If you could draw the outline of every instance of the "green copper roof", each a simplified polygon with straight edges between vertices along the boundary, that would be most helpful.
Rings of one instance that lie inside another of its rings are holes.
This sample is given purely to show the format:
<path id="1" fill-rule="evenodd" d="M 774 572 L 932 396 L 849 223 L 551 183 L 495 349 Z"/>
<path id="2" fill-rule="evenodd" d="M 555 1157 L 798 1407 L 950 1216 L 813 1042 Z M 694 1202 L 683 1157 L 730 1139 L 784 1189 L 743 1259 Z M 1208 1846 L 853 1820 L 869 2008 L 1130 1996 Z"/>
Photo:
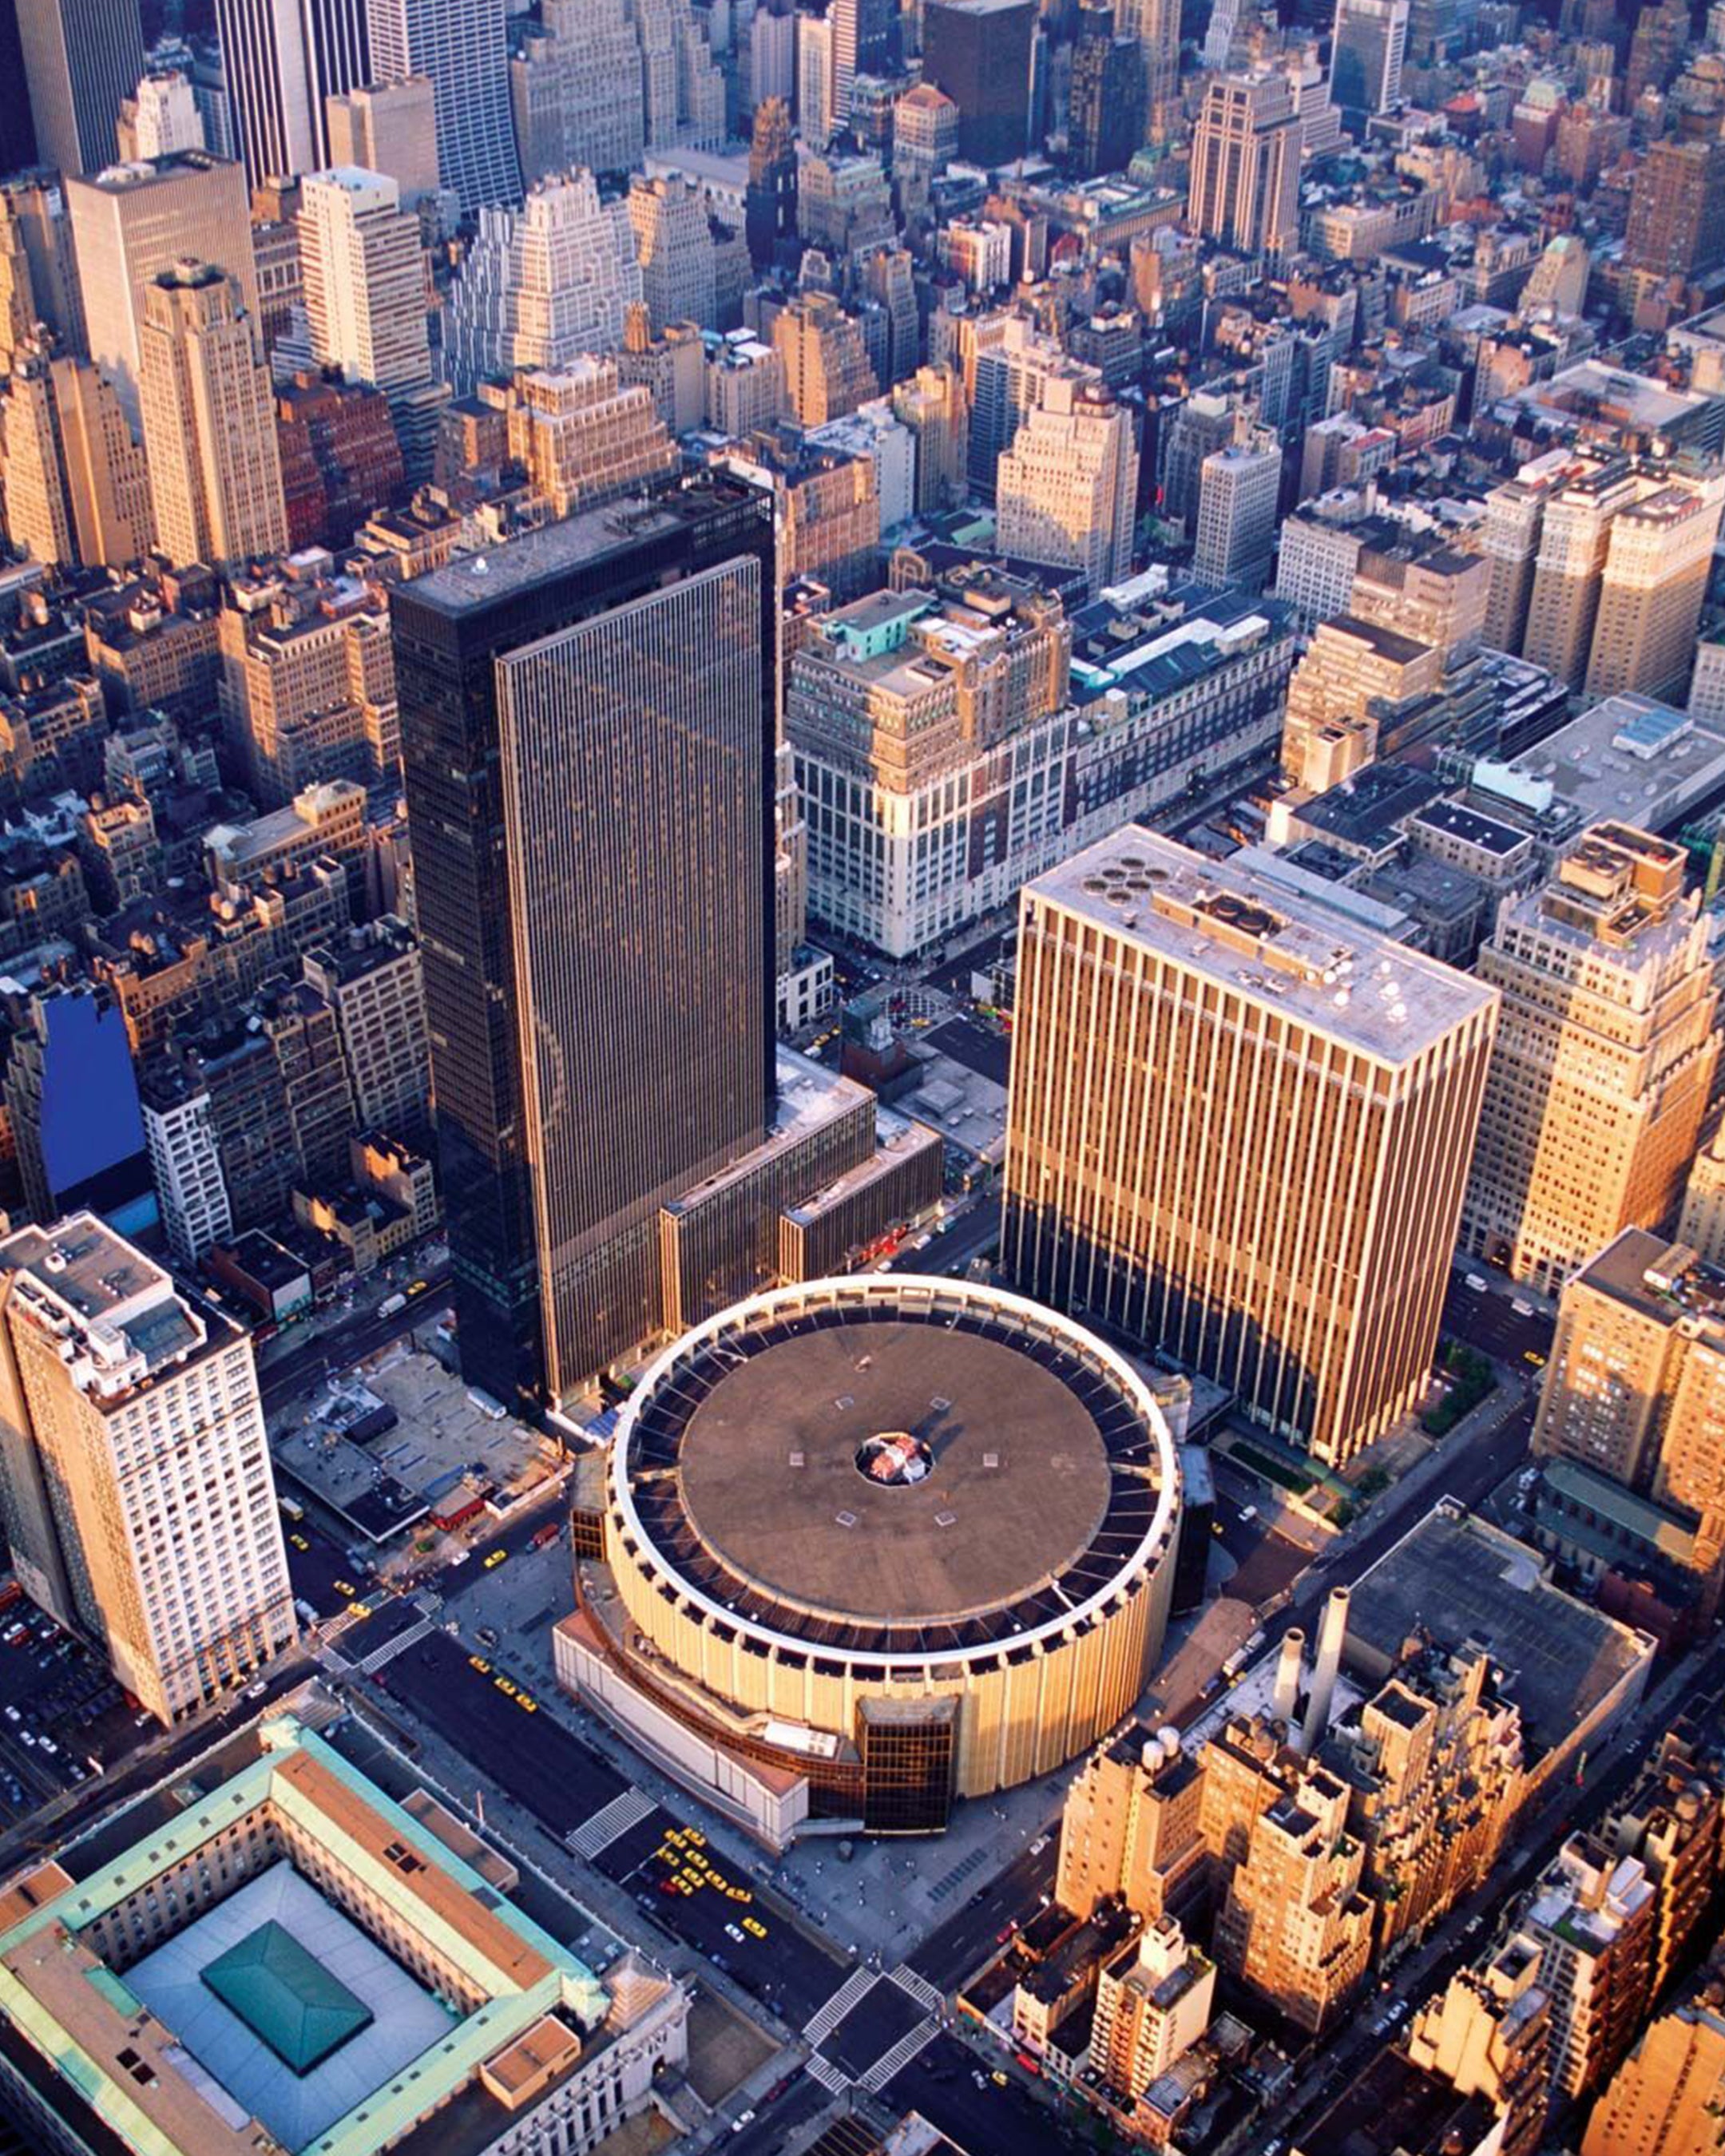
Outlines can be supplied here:
<path id="1" fill-rule="evenodd" d="M 273 1918 L 264 1922 L 201 1971 L 202 1981 L 296 2075 L 305 2075 L 372 2022 L 372 2012 Z"/>

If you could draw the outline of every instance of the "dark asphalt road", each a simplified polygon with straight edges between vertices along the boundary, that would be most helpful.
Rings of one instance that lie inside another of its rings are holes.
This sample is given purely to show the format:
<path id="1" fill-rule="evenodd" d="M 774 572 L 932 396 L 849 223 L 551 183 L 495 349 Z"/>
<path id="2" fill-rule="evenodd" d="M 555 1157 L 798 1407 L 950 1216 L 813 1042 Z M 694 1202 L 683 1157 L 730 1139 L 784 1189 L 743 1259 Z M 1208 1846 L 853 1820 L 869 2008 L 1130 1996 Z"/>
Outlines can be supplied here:
<path id="1" fill-rule="evenodd" d="M 656 1805 L 591 1858 L 598 1871 L 631 1892 L 645 1917 L 707 1958 L 720 1958 L 732 1979 L 799 2026 L 838 1989 L 852 1964 L 802 1928 L 793 1912 L 758 1876 L 670 1836 L 687 1834 L 687 1823 Z M 560 1840 L 566 1840 L 634 1788 L 612 1766 L 548 1712 L 529 1713 L 497 1682 L 508 1654 L 501 1650 L 491 1670 L 476 1670 L 465 1648 L 439 1630 L 387 1662 L 372 1681 L 435 1727 L 459 1753 L 475 1761 Z M 691 1891 L 663 1892 L 664 1881 L 679 1873 L 688 1878 Z M 763 1927 L 764 1938 L 743 1928 L 745 1915 Z M 351 1654 L 368 1628 L 362 1627 L 343 1646 Z"/>
<path id="2" fill-rule="evenodd" d="M 359 1312 L 344 1323 L 321 1333 L 307 1333 L 295 1347 L 281 1349 L 259 1364 L 259 1389 L 267 1418 L 299 1394 L 314 1389 L 329 1373 L 341 1371 L 419 1325 L 429 1323 L 445 1306 L 448 1266 L 447 1260 L 437 1265 L 428 1263 L 419 1276 L 429 1282 L 427 1293 L 410 1299 L 406 1306 L 386 1317 L 376 1311 Z"/>
<path id="3" fill-rule="evenodd" d="M 890 2107 L 915 2108 L 967 2156 L 1055 2156 L 1055 2152 L 1086 2146 L 1076 2130 L 1064 2124 L 1032 2091 L 1032 2085 L 991 2047 L 980 2058 L 952 2035 L 941 2035 L 889 2083 L 885 2092 Z M 993 2070 L 1007 2072 L 1007 2086 L 1001 2087 L 992 2078 Z"/>
<path id="4" fill-rule="evenodd" d="M 1035 1907 L 1040 1896 L 1052 1890 L 1058 1852 L 1051 1829 L 1045 1845 L 1034 1855 L 1027 1849 L 988 1887 L 970 1896 L 964 1905 L 930 1934 L 907 1958 L 909 1967 L 949 1993 L 982 1961 L 1004 1928 Z"/>

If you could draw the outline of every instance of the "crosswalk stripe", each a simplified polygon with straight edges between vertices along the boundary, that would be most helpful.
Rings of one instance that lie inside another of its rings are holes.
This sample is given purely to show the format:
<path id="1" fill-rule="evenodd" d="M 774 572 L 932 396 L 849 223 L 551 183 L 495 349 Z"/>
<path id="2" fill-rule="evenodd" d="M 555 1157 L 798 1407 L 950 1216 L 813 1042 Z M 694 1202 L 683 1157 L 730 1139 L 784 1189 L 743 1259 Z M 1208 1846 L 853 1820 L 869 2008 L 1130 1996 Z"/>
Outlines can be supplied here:
<path id="1" fill-rule="evenodd" d="M 854 1969 L 840 1987 L 803 2027 L 803 2037 L 812 2045 L 818 2045 L 850 2011 L 858 2001 L 876 1982 L 875 1974 L 865 1967 Z"/>
<path id="2" fill-rule="evenodd" d="M 939 2025 L 934 2018 L 929 2015 L 906 2034 L 861 2076 L 861 2086 L 871 2093 L 879 2093 L 927 2045 Z"/>
<path id="3" fill-rule="evenodd" d="M 931 2014 L 938 2015 L 944 2010 L 945 1997 L 933 1984 L 906 1964 L 901 1964 L 891 1972 L 890 1980 Z"/>
<path id="4" fill-rule="evenodd" d="M 610 1801 L 581 1825 L 565 1836 L 567 1844 L 578 1856 L 591 1861 L 654 1810 L 654 1800 L 638 1789 L 630 1788 Z"/>

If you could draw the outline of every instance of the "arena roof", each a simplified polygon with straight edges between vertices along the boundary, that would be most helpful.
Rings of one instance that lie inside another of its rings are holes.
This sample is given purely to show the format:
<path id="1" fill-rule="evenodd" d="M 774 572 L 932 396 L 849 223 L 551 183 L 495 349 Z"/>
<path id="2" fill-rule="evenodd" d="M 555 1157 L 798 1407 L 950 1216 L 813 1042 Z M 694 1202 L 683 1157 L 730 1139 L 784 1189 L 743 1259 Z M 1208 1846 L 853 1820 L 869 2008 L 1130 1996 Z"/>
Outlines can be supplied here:
<path id="1" fill-rule="evenodd" d="M 1154 1402 L 1128 1368 L 1077 1327 L 1014 1296 L 902 1275 L 782 1289 L 722 1314 L 669 1350 L 630 1400 L 613 1455 L 613 1502 L 626 1536 L 635 1523 L 660 1561 L 720 1622 L 842 1654 L 940 1657 L 1015 1644 L 1040 1626 L 1065 1625 L 1117 1585 L 1173 1519 L 1178 1464 Z M 880 1483 L 858 1460 L 868 1440 L 899 1432 L 918 1454 L 919 1479 Z"/>

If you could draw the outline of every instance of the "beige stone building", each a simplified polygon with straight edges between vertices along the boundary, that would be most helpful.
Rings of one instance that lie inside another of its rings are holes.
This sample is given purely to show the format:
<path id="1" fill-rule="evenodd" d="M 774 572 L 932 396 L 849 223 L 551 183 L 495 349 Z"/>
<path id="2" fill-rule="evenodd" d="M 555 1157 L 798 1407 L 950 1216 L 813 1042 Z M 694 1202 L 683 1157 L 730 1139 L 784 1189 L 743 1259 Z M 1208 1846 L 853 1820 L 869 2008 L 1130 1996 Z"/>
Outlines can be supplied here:
<path id="1" fill-rule="evenodd" d="M 1001 1251 L 1009 1277 L 1055 1307 L 1085 1308 L 1230 1386 L 1249 1414 L 1327 1460 L 1343 1462 L 1420 1401 L 1426 1382 L 1497 1011 L 1491 989 L 1238 869 L 1131 825 L 1024 887 Z"/>
<path id="2" fill-rule="evenodd" d="M 1209 81 L 1193 137 L 1188 214 L 1194 228 L 1236 253 L 1250 255 L 1283 251 L 1296 244 L 1298 229 L 1298 184 L 1301 126 L 1291 88 L 1284 74 L 1267 73 L 1251 75 L 1222 75 Z"/>
<path id="3" fill-rule="evenodd" d="M 646 386 L 621 382 L 616 361 L 587 355 L 556 372 L 521 373 L 511 387 L 508 411 L 510 456 L 526 468 L 532 488 L 546 498 L 557 517 L 622 497 L 676 470 L 677 449 Z"/>
<path id="4" fill-rule="evenodd" d="M 367 784 L 388 784 L 399 767 L 399 728 L 388 609 L 377 588 L 353 580 L 271 577 L 231 583 L 216 627 L 222 666 L 220 698 L 225 732 L 254 799 L 264 808 L 280 807 L 321 778 L 344 778 Z"/>
<path id="5" fill-rule="evenodd" d="M 880 388 L 866 353 L 859 325 L 834 297 L 812 290 L 803 294 L 773 316 L 772 341 L 783 362 L 788 403 L 799 425 L 809 430 L 851 412 L 878 395 Z"/>
<path id="6" fill-rule="evenodd" d="M 1667 1558 L 1697 1574 L 1697 1591 L 1704 1611 L 1715 1609 L 1725 1581 L 1725 1280 L 1699 1266 L 1688 1247 L 1634 1227 L 1623 1231 L 1567 1281 L 1533 1433 L 1533 1450 L 1543 1457 L 1571 1460 L 1611 1482 L 1641 1493 L 1693 1527 L 1688 1538 L 1662 1537 Z"/>
<path id="7" fill-rule="evenodd" d="M 0 451 L 4 453 L 7 526 L 13 543 L 39 561 L 55 564 L 123 565 L 141 559 L 151 542 L 152 523 L 146 466 L 113 391 L 87 360 L 54 357 L 51 342 L 30 338 L 15 352 L 0 412 Z"/>
<path id="8" fill-rule="evenodd" d="M 163 1270 L 88 1213 L 18 1232 L 0 1244 L 0 1389 L 4 1405 L 0 1493 L 15 1569 L 33 1601 L 102 1645 L 119 1681 L 164 1723 L 172 1724 L 294 1642 L 296 1626 L 250 1341 L 228 1320 L 181 1292 Z"/>
<path id="9" fill-rule="evenodd" d="M 235 280 L 212 264 L 185 259 L 157 276 L 146 292 L 139 346 L 141 407 L 157 547 L 175 567 L 199 562 L 223 572 L 280 551 L 287 545 L 287 524 L 271 385 Z"/>
<path id="10" fill-rule="evenodd" d="M 1649 2003 L 1655 1926 L 1655 1890 L 1637 1859 L 1617 1856 L 1595 1837 L 1574 1833 L 1543 1874 L 1527 1907 L 1524 1928 L 1541 1953 L 1540 1986 L 1548 1994 L 1551 2012 L 1551 2082 L 1554 2096 L 1577 2101 L 1597 2092 L 1614 2072 L 1635 2041 Z"/>
<path id="11" fill-rule="evenodd" d="M 1380 709 L 1435 689 L 1442 679 L 1442 649 L 1385 624 L 1346 613 L 1319 624 L 1289 685 L 1281 752 L 1281 772 L 1290 786 L 1310 795 L 1325 793 L 1376 758 Z"/>
<path id="12" fill-rule="evenodd" d="M 244 172 L 239 164 L 196 150 L 158 159 L 114 166 L 88 177 L 68 177 L 65 185 L 90 358 L 113 387 L 131 427 L 140 429 L 141 334 L 147 290 L 158 275 L 187 257 L 217 266 L 235 280 L 245 314 L 256 316 L 258 294 Z"/>
<path id="13" fill-rule="evenodd" d="M 1317 2035 L 1332 2027 L 1363 1988 L 1373 1951 L 1373 1906 L 1360 1889 L 1365 1847 L 1348 1829 L 1348 1794 L 1343 1784 L 1322 1767 L 1313 1767 L 1253 1822 L 1245 1860 L 1234 1872 L 1216 1922 L 1214 1949 L 1222 1969 L 1298 2027 Z"/>
<path id="14" fill-rule="evenodd" d="M 1206 1847 L 1199 1825 L 1204 1775 L 1171 1731 L 1154 1735 L 1136 1726 L 1091 1755 L 1069 1790 L 1063 1810 L 1055 1892 L 1058 1903 L 1080 1917 L 1088 1917 L 1102 1902 L 1117 1901 L 1153 1924 L 1166 1914 L 1184 1912 L 1204 1883 Z"/>
<path id="15" fill-rule="evenodd" d="M 1722 1122 L 1703 1149 L 1696 1155 L 1687 1178 L 1677 1232 L 1679 1240 L 1693 1250 L 1704 1263 L 1725 1266 L 1725 1122 Z"/>
<path id="16" fill-rule="evenodd" d="M 1717 1948 L 1688 1997 L 1651 2025 L 1631 2055 L 1620 2066 L 1591 2114 L 1582 2144 L 1582 2156 L 1706 2156 L 1725 2148 L 1725 1945 Z"/>
<path id="17" fill-rule="evenodd" d="M 997 469 L 997 544 L 1008 557 L 1076 567 L 1084 572 L 1091 597 L 1130 573 L 1139 459 L 1131 415 L 1099 382 L 1060 372 L 1045 378 L 1038 404 L 1028 412 Z"/>
<path id="18" fill-rule="evenodd" d="M 1430 1999 L 1409 2025 L 1408 2054 L 1414 2064 L 1447 2082 L 1464 2095 L 1481 2095 L 1497 2111 L 1503 2122 L 1501 2156 L 1537 2156 L 1547 2115 L 1550 2057 L 1549 2000 L 1539 1981 L 1541 1955 L 1537 1942 L 1519 1931 L 1497 1947 L 1481 1966 L 1457 1971 L 1442 1993 Z"/>
<path id="19" fill-rule="evenodd" d="M 1095 2013 L 1090 2048 L 1091 2063 L 1113 2092 L 1135 2099 L 1172 2067 L 1203 2037 L 1210 2020 L 1217 1971 L 1209 1958 L 1187 1940 L 1178 1922 L 1170 1916 L 1152 1921 L 1120 1956 L 1098 1970 Z"/>
<path id="20" fill-rule="evenodd" d="M 894 413 L 916 437 L 916 499 L 918 512 L 929 515 L 957 505 L 963 497 L 968 458 L 968 413 L 960 377 L 951 366 L 938 365 L 919 367 L 914 377 L 894 385 L 891 393 Z"/>
<path id="21" fill-rule="evenodd" d="M 1698 477 L 1675 475 L 1643 479 L 1639 498 L 1614 518 L 1601 573 L 1598 612 L 1584 685 L 1589 700 L 1630 690 L 1681 699 L 1686 687 L 1694 657 L 1696 636 L 1725 502 L 1725 473 Z"/>
<path id="22" fill-rule="evenodd" d="M 1461 1224 L 1466 1248 L 1550 1291 L 1626 1225 L 1653 1225 L 1676 1205 L 1697 1144 L 1720 1048 L 1714 1023 L 1717 1003 L 1697 896 L 1683 895 L 1685 855 L 1681 847 L 1622 824 L 1599 824 L 1574 847 L 1541 890 L 1503 901 L 1494 932 L 1479 955 L 1478 976 L 1502 993 L 1502 1008 Z"/>

